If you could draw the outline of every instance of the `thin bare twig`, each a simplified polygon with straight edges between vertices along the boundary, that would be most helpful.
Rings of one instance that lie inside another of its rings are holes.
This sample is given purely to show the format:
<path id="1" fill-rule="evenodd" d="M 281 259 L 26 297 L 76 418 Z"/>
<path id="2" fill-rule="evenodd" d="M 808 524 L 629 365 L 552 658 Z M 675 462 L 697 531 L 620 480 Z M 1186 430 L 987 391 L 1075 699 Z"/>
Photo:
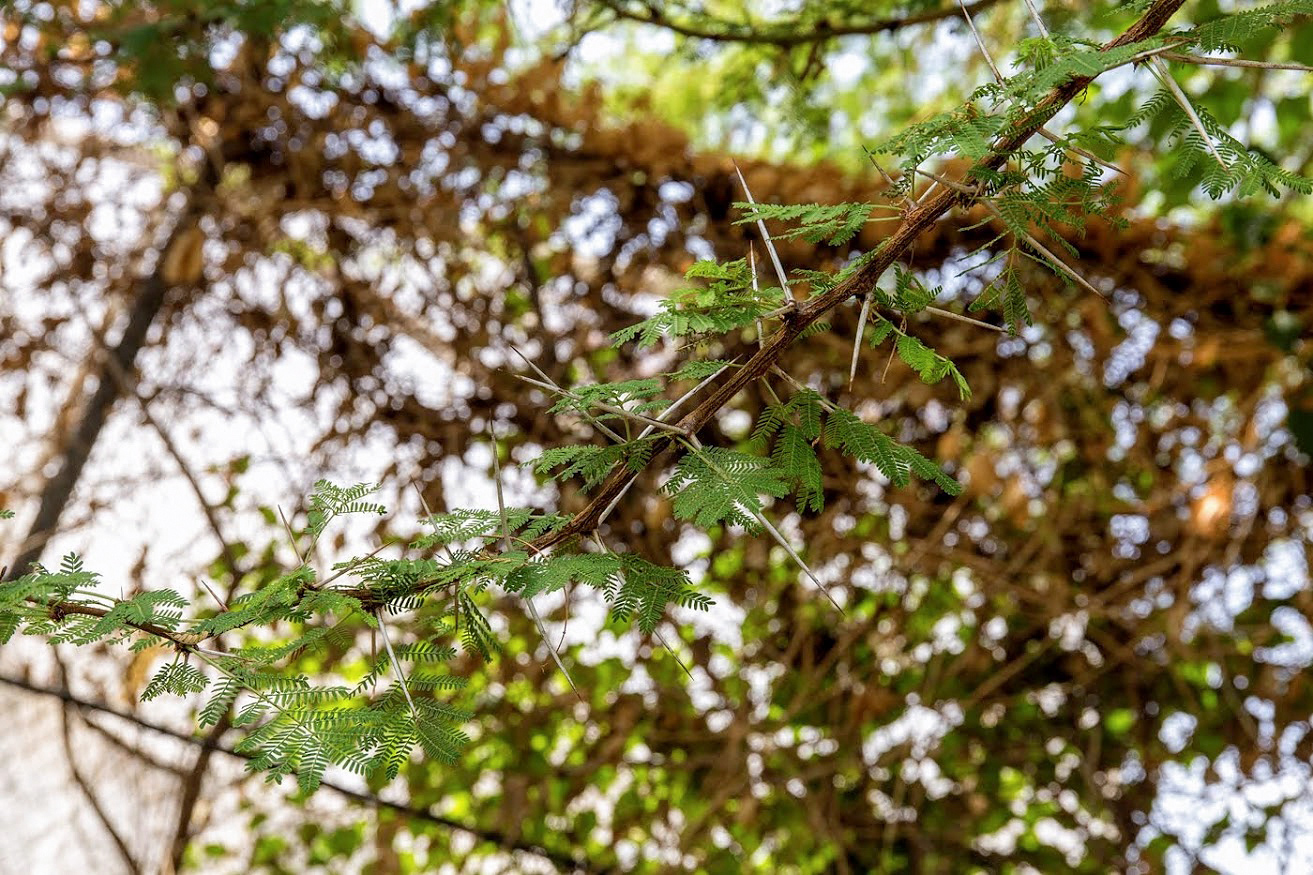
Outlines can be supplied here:
<path id="1" fill-rule="evenodd" d="M 296 543 L 295 536 L 280 505 L 276 507 L 285 530 L 289 537 L 289 542 L 301 565 L 307 565 L 306 560 Z"/>
<path id="2" fill-rule="evenodd" d="M 962 0 L 958 0 L 963 16 L 966 21 L 985 60 L 992 72 L 997 82 L 1003 83 L 1004 78 L 992 58 L 985 44 L 981 35 L 977 29 L 966 5 Z"/>

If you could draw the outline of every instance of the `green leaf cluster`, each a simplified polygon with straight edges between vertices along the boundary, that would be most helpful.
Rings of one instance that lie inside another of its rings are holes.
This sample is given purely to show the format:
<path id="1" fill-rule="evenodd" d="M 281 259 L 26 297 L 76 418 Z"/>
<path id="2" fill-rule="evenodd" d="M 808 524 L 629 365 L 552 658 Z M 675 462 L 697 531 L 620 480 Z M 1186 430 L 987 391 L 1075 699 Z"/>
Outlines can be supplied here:
<path id="1" fill-rule="evenodd" d="M 744 259 L 721 264 L 713 261 L 700 261 L 686 271 L 686 279 L 701 279 L 707 281 L 704 286 L 679 290 L 662 302 L 659 312 L 648 319 L 615 332 L 610 338 L 616 346 L 636 340 L 639 350 L 654 345 L 664 336 L 683 337 L 711 334 L 723 334 L 752 324 L 785 302 L 784 291 L 776 287 L 760 288 Z"/>

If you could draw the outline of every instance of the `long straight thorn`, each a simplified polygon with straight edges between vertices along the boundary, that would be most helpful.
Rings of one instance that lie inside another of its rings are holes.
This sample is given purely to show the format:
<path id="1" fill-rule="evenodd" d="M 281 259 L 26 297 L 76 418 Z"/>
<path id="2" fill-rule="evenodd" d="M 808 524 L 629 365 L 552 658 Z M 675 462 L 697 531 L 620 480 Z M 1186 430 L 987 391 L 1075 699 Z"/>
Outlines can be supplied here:
<path id="1" fill-rule="evenodd" d="M 787 278 L 778 254 L 765 226 L 764 220 L 758 219 L 757 224 L 773 264 L 783 292 L 786 297 L 792 298 Z M 755 206 L 756 202 L 751 193 L 744 177 L 736 162 L 734 163 L 735 169 L 749 203 Z"/>
<path id="2" fill-rule="evenodd" d="M 850 370 L 849 386 L 851 387 L 855 380 L 866 323 L 870 313 L 872 302 L 872 293 L 868 292 L 864 298 L 855 335 Z"/>
<path id="3" fill-rule="evenodd" d="M 753 511 L 753 515 L 757 520 L 773 537 L 776 541 L 842 615 L 847 614 L 829 591 L 773 524 L 760 511 Z"/>

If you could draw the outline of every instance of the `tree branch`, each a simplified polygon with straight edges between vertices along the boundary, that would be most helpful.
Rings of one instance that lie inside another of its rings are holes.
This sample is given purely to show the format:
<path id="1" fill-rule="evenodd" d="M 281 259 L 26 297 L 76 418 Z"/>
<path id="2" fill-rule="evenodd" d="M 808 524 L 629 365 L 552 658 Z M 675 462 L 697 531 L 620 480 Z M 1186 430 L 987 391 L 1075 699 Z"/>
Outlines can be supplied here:
<path id="1" fill-rule="evenodd" d="M 93 789 L 91 784 L 82 773 L 77 763 L 69 709 L 61 709 L 61 718 L 62 740 L 70 772 L 74 782 L 108 835 L 119 854 L 126 870 L 132 875 L 139 875 L 141 868 L 124 839 L 112 822 Z M 57 661 L 60 673 L 67 684 L 67 673 L 62 662 Z"/>
<path id="2" fill-rule="evenodd" d="M 768 373 L 791 345 L 808 328 L 841 303 L 870 289 L 890 266 L 912 247 L 917 238 L 952 208 L 969 202 L 969 195 L 945 187 L 906 214 L 904 224 L 882 243 L 875 257 L 856 274 L 822 294 L 799 303 L 798 308 L 743 367 L 732 372 L 725 381 L 677 425 L 688 433 L 696 433 L 741 391 Z M 1040 128 L 1093 81 L 1094 77 L 1080 76 L 1057 87 L 1014 126 L 1013 131 L 998 141 L 980 164 L 996 170 Z M 629 471 L 620 468 L 609 476 L 588 506 L 561 529 L 536 539 L 533 546 L 540 550 L 587 533 L 596 527 L 604 510 L 629 479 Z M 1184 4 L 1184 0 L 1156 0 L 1134 25 L 1101 48 L 1106 51 L 1149 38 L 1163 28 L 1169 18 Z M 666 456 L 675 444 L 673 439 L 662 435 L 659 439 L 652 460 Z"/>
<path id="3" fill-rule="evenodd" d="M 821 294 L 790 306 L 789 312 L 781 314 L 782 325 L 742 367 L 730 372 L 728 378 L 677 424 L 683 434 L 696 434 L 741 391 L 772 371 L 793 342 L 811 326 L 843 302 L 872 288 L 884 272 L 910 249 L 918 238 L 951 209 L 971 202 L 972 194 L 955 188 L 940 187 L 907 212 L 903 223 L 878 249 L 875 257 L 854 275 Z M 1055 88 L 998 141 L 980 165 L 995 170 L 1093 80 L 1094 76 L 1079 76 Z M 595 530 L 611 504 L 632 479 L 630 470 L 620 467 L 608 476 L 589 504 L 566 525 L 534 540 L 529 546 L 536 553 Z M 1136 23 L 1101 48 L 1106 51 L 1149 38 L 1161 30 L 1185 0 L 1156 0 Z M 183 649 L 190 649 L 213 635 L 179 633 L 148 624 L 135 627 L 168 640 Z M 651 461 L 667 458 L 676 445 L 676 438 L 665 431 L 658 436 Z M 51 610 L 102 616 L 105 610 L 85 605 L 61 603 L 50 606 Z M 374 605 L 377 594 L 366 588 L 343 588 L 341 593 L 360 599 L 367 610 Z M 430 583 L 421 580 L 411 592 L 422 594 Z"/>
<path id="4" fill-rule="evenodd" d="M 134 368 L 137 355 L 144 346 L 149 329 L 162 309 L 168 293 L 175 285 L 166 278 L 170 268 L 169 254 L 177 247 L 185 244 L 187 235 L 192 234 L 200 217 L 199 191 L 193 190 L 157 260 L 156 268 L 144 282 L 129 312 L 126 326 L 118 342 L 109 352 L 97 375 L 97 387 L 87 401 L 75 430 L 65 447 L 58 472 L 47 480 L 41 494 L 38 509 L 17 557 L 10 565 L 5 580 L 12 580 L 24 575 L 32 564 L 39 561 L 46 542 L 55 534 L 60 517 L 71 496 L 94 446 L 122 390 L 120 382 L 113 377 L 112 367 L 129 374 Z M 214 181 L 207 175 L 199 185 L 209 185 Z"/>
<path id="5" fill-rule="evenodd" d="M 608 868 L 595 866 L 584 860 L 559 851 L 554 851 L 529 842 L 511 838 L 501 831 L 464 823 L 411 806 L 382 799 L 372 794 L 360 792 L 326 780 L 320 786 L 351 800 L 379 809 L 386 809 L 410 819 L 458 831 L 497 846 L 510 853 L 528 853 L 548 861 L 565 871 L 587 873 L 606 873 Z M 67 689 L 47 688 L 19 679 L 0 675 L 0 683 L 30 693 L 58 699 L 66 705 L 86 711 L 108 715 L 159 735 L 238 759 L 249 760 L 253 755 L 239 752 L 221 743 L 216 739 L 195 737 L 117 710 L 100 703 L 80 698 Z"/>
<path id="6" fill-rule="evenodd" d="M 660 27 L 686 37 L 725 42 L 764 44 L 782 48 L 818 43 L 844 36 L 865 35 L 895 31 L 903 28 L 942 21 L 957 16 L 958 8 L 954 6 L 910 15 L 839 24 L 818 24 L 809 28 L 800 28 L 798 21 L 771 23 L 759 28 L 750 25 L 710 18 L 703 24 L 678 21 L 663 14 L 655 4 L 643 4 L 643 12 L 635 12 L 621 0 L 600 0 L 601 5 L 612 12 L 619 19 Z M 976 0 L 965 7 L 970 12 L 982 11 L 997 4 L 1000 0 Z"/>

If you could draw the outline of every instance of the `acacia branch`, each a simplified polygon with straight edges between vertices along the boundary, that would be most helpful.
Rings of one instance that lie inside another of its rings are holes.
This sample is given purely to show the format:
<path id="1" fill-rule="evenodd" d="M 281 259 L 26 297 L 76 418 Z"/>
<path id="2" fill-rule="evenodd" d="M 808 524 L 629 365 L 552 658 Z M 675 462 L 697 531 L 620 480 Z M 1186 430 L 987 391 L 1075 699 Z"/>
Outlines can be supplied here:
<path id="1" fill-rule="evenodd" d="M 800 335 L 847 299 L 865 294 L 893 264 L 907 253 L 919 237 L 951 209 L 970 203 L 975 193 L 956 187 L 940 186 L 905 213 L 903 224 L 881 244 L 874 256 L 860 271 L 815 297 L 794 303 L 779 315 L 782 325 L 741 368 L 731 371 L 725 380 L 677 424 L 681 434 L 695 435 L 740 392 L 776 368 L 780 359 Z M 1078 76 L 1055 88 L 1000 138 L 979 166 L 996 170 L 1036 132 L 1094 80 L 1094 76 Z M 632 472 L 622 466 L 610 473 L 590 503 L 564 526 L 529 542 L 530 550 L 540 553 L 558 544 L 594 532 L 610 506 L 631 482 Z M 1136 23 L 1101 48 L 1107 51 L 1154 36 L 1186 0 L 1156 0 Z M 191 650 L 215 634 L 180 633 L 152 624 L 125 624 L 165 639 L 184 650 Z M 106 610 L 82 604 L 62 602 L 47 605 L 54 615 L 60 612 L 104 616 Z M 652 462 L 668 457 L 678 438 L 664 430 L 656 439 Z M 379 604 L 378 595 L 368 588 L 344 588 L 339 592 L 359 599 L 367 610 Z M 420 595 L 430 587 L 431 581 L 419 581 L 410 591 Z"/>
<path id="2" fill-rule="evenodd" d="M 823 293 L 799 303 L 796 309 L 782 315 L 782 327 L 769 337 L 754 356 L 734 372 L 677 425 L 687 433 L 697 433 L 741 391 L 770 372 L 795 340 L 808 328 L 840 304 L 871 289 L 888 268 L 911 248 L 917 239 L 947 212 L 970 201 L 970 194 L 943 187 L 907 213 L 903 224 L 881 244 L 874 257 L 857 273 Z M 996 170 L 1052 117 L 1094 80 L 1093 76 L 1078 76 L 1057 87 L 1014 125 L 1012 131 L 1000 138 L 979 165 Z M 630 472 L 619 468 L 608 477 L 588 506 L 562 528 L 535 540 L 534 547 L 541 550 L 594 530 L 606 507 L 625 486 Z M 1161 30 L 1171 16 L 1184 4 L 1184 0 L 1156 0 L 1136 23 L 1101 48 L 1106 51 L 1150 38 Z M 675 443 L 672 437 L 660 436 L 652 460 L 668 455 Z"/>

